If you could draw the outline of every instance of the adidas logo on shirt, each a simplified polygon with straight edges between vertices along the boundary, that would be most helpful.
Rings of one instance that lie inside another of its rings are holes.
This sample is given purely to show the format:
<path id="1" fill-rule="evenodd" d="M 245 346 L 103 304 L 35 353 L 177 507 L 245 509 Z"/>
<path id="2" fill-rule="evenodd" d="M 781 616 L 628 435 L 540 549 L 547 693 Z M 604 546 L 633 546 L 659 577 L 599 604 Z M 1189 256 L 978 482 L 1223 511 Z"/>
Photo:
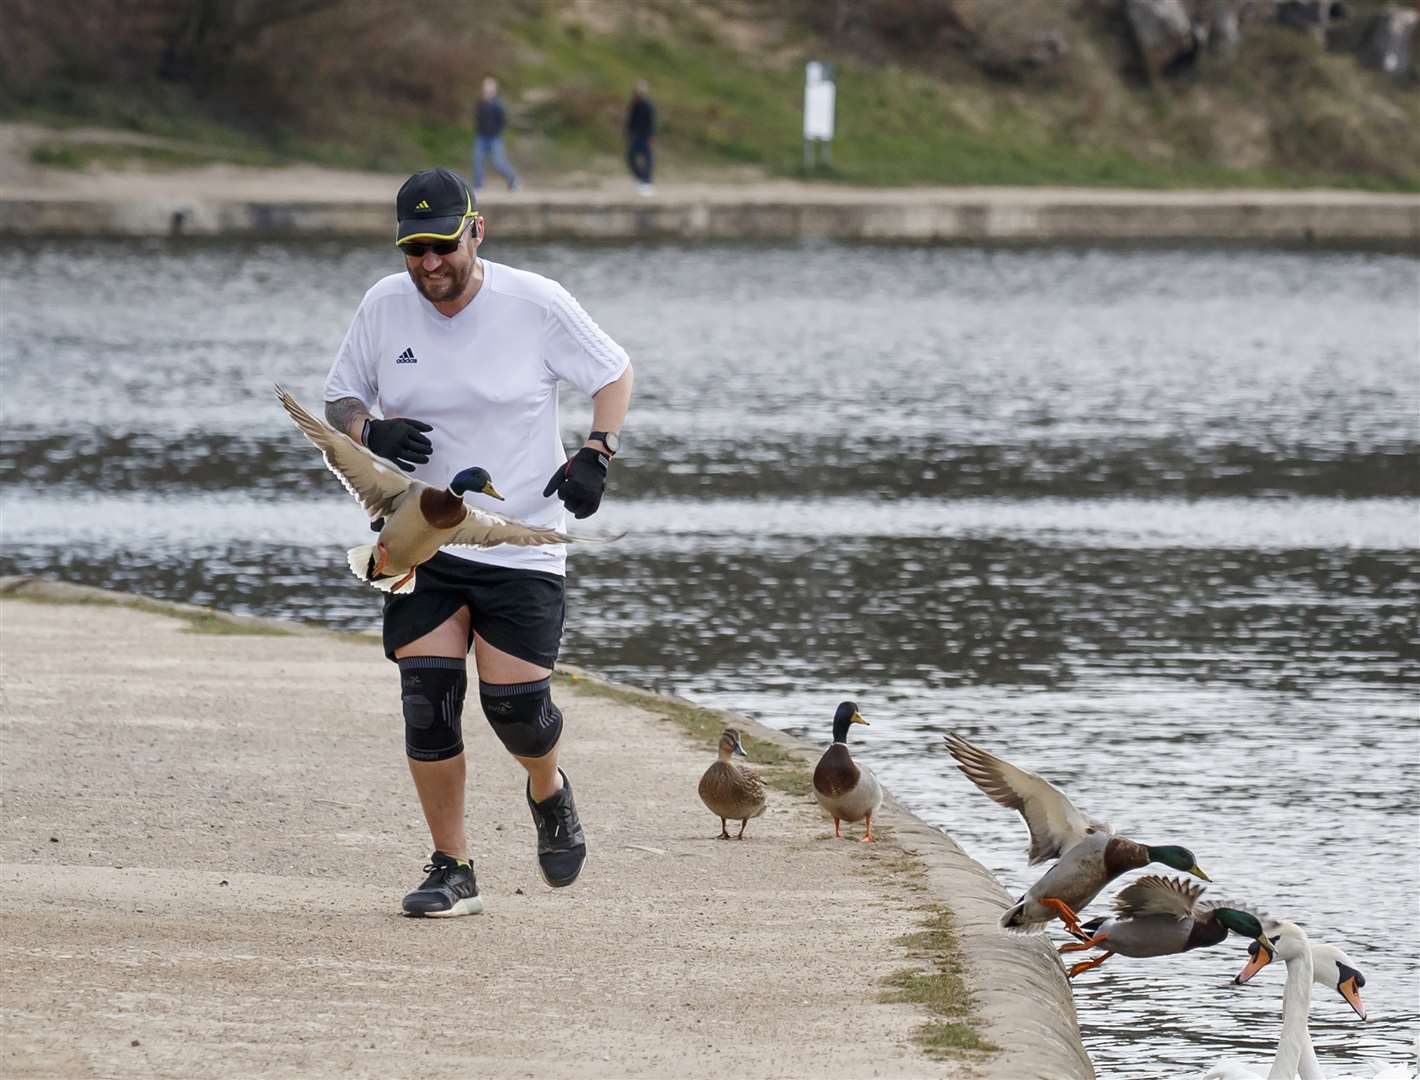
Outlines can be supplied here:
<path id="1" fill-rule="evenodd" d="M 413 354 L 412 349 L 407 347 L 396 359 L 396 364 L 413 364 L 418 362 L 417 357 Z"/>

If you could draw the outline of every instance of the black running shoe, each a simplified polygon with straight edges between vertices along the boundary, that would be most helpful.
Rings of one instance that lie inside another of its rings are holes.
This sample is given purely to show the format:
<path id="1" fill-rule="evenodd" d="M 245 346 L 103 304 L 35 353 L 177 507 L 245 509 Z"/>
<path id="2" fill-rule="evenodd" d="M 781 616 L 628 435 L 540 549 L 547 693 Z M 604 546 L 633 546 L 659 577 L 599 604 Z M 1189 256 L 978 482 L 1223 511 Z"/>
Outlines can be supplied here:
<path id="1" fill-rule="evenodd" d="M 413 917 L 449 917 L 476 914 L 483 912 L 483 903 L 479 895 L 474 871 L 470 862 L 457 860 L 439 851 L 434 851 L 429 865 L 423 867 L 428 876 L 421 886 L 404 897 L 403 908 L 405 915 Z"/>
<path id="2" fill-rule="evenodd" d="M 586 858 L 585 836 L 577 815 L 570 781 L 564 771 L 559 770 L 563 781 L 563 789 L 542 802 L 533 802 L 529 782 L 526 795 L 538 833 L 538 859 L 542 876 L 549 886 L 556 888 L 571 885 L 579 876 Z"/>

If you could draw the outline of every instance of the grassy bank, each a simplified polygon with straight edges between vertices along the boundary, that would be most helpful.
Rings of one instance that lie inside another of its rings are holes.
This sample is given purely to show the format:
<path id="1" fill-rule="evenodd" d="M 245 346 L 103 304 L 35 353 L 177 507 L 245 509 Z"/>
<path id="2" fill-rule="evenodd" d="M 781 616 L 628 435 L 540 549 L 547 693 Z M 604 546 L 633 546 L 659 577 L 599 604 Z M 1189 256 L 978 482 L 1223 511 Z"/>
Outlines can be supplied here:
<path id="1" fill-rule="evenodd" d="M 467 170 L 471 111 L 483 73 L 500 77 L 511 115 L 510 152 L 519 168 L 543 184 L 622 174 L 619 128 L 632 81 L 647 78 L 660 114 L 659 155 L 667 177 L 800 176 L 803 63 L 810 58 L 834 62 L 839 93 L 833 164 L 816 172 L 823 180 L 882 185 L 946 184 L 1093 185 L 1157 188 L 1337 186 L 1420 191 L 1420 93 L 1361 68 L 1351 53 L 1329 49 L 1315 37 L 1272 23 L 1249 25 L 1235 54 L 1204 56 L 1187 71 L 1151 83 L 1142 78 L 1132 42 L 1108 4 L 1071 6 L 1019 0 L 1020 20 L 1057 36 L 1064 53 L 1046 69 L 1008 77 L 990 74 L 981 55 L 1008 49 L 1014 27 L 983 21 L 967 45 L 952 39 L 928 50 L 908 39 L 872 37 L 875 25 L 831 33 L 813 5 L 657 0 L 638 4 L 507 4 L 495 10 L 451 5 L 411 14 L 396 27 L 374 7 L 336 3 L 290 25 L 301 33 L 270 34 L 225 54 L 220 73 L 189 81 L 157 78 L 142 61 L 143 48 L 157 56 L 150 37 L 129 44 L 130 78 L 106 78 L 110 65 L 80 62 L 81 44 L 33 52 L 0 70 L 0 113 L 16 118 L 100 126 L 177 140 L 173 145 L 114 144 L 92 151 L 57 145 L 37 148 L 41 163 L 71 168 L 176 167 L 211 160 L 256 165 L 291 159 L 399 171 L 432 161 Z"/>

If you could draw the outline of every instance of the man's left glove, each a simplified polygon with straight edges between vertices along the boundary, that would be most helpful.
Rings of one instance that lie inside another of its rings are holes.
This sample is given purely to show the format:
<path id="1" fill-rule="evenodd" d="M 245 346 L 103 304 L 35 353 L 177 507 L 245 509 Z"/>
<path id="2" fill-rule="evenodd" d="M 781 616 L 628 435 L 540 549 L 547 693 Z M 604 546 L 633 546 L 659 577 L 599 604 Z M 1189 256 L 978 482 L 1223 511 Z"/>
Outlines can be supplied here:
<path id="1" fill-rule="evenodd" d="M 583 447 L 555 473 L 544 488 L 543 497 L 551 497 L 555 492 L 576 519 L 587 518 L 597 511 L 605 489 L 609 468 L 608 458 L 591 447 Z"/>

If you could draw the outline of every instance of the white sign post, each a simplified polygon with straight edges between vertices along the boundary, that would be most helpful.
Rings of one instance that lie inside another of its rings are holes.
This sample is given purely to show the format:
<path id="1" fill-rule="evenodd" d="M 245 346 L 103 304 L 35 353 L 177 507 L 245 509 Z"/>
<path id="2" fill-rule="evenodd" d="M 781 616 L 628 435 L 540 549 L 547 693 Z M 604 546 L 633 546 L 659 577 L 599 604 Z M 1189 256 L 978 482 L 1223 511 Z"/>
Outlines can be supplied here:
<path id="1" fill-rule="evenodd" d="M 836 87 L 832 65 L 811 61 L 805 66 L 804 124 L 805 169 L 814 168 L 814 144 L 818 143 L 822 149 L 822 157 L 825 163 L 831 164 L 830 144 L 833 137 Z"/>

